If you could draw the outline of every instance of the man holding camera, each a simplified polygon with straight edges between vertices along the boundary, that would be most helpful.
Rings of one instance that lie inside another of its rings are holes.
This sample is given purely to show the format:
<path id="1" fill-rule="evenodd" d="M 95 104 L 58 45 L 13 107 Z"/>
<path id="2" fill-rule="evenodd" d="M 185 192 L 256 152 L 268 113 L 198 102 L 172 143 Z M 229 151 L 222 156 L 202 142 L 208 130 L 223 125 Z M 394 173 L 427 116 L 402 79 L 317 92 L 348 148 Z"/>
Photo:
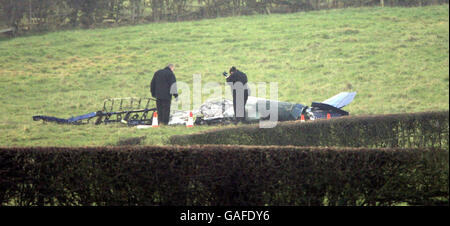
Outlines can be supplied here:
<path id="1" fill-rule="evenodd" d="M 173 64 L 169 64 L 166 68 L 159 70 L 155 73 L 150 85 L 151 93 L 153 97 L 157 99 L 157 109 L 159 117 L 158 118 L 158 124 L 168 125 L 170 117 L 170 112 L 172 96 L 178 99 L 178 93 L 176 83 L 176 78 L 173 72 L 175 68 Z"/>
<path id="2" fill-rule="evenodd" d="M 227 83 L 231 86 L 233 98 L 233 105 L 236 122 L 245 122 L 245 106 L 247 102 L 250 90 L 247 83 L 248 81 L 246 74 L 238 70 L 234 66 L 229 69 L 230 76 L 225 71 L 223 74 L 226 78 Z"/>

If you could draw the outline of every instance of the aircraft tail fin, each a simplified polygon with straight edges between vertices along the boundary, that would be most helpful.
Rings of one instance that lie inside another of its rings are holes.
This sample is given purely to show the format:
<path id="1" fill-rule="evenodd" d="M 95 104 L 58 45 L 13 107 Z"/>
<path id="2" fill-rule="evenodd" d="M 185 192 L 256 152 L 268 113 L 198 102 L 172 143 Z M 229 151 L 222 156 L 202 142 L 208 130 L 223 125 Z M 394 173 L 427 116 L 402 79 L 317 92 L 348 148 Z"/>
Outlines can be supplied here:
<path id="1" fill-rule="evenodd" d="M 323 103 L 340 109 L 346 106 L 351 103 L 354 99 L 357 93 L 355 92 L 342 92 L 322 102 Z"/>

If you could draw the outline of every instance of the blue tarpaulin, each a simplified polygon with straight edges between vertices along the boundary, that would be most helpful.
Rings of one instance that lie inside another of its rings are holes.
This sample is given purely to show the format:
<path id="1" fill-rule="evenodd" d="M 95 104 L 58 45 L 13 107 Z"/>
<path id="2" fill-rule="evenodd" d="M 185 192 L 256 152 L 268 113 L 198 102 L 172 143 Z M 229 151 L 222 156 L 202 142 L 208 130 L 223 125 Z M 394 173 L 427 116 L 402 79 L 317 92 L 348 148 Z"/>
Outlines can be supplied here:
<path id="1" fill-rule="evenodd" d="M 355 92 L 342 92 L 322 102 L 323 103 L 333 106 L 337 108 L 342 108 L 346 106 L 352 102 L 355 97 L 357 93 Z"/>
<path id="2" fill-rule="evenodd" d="M 36 121 L 41 120 L 49 122 L 54 122 L 64 124 L 74 124 L 78 122 L 83 120 L 92 118 L 97 116 L 97 113 L 95 112 L 87 114 L 80 116 L 72 117 L 68 119 L 65 119 L 48 116 L 33 116 L 33 120 Z"/>

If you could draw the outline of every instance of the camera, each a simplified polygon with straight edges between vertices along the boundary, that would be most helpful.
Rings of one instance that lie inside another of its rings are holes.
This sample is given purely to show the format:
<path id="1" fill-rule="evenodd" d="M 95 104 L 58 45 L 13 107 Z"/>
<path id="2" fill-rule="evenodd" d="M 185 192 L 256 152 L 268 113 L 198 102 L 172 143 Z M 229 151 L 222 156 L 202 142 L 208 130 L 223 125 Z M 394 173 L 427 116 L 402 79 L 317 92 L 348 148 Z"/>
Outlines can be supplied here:
<path id="1" fill-rule="evenodd" d="M 223 76 L 227 77 L 228 75 L 228 73 L 227 72 L 223 72 Z"/>

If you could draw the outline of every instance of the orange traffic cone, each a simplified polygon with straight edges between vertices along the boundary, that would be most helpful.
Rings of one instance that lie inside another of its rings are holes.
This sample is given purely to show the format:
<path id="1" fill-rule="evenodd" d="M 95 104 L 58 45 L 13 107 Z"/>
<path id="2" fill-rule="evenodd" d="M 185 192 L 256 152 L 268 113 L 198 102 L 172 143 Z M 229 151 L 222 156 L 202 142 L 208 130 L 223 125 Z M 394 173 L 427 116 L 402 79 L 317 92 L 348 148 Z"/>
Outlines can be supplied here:
<path id="1" fill-rule="evenodd" d="M 194 113 L 190 112 L 187 124 L 186 123 L 186 127 L 193 127 L 193 114 Z"/>
<path id="2" fill-rule="evenodd" d="M 159 127 L 158 120 L 158 115 L 156 111 L 155 111 L 153 115 L 152 127 L 155 127 L 153 128 L 158 127 Z"/>
<path id="3" fill-rule="evenodd" d="M 305 117 L 302 113 L 301 118 L 301 122 L 305 122 Z"/>
<path id="4" fill-rule="evenodd" d="M 327 115 L 327 119 L 331 119 L 331 114 L 329 112 Z"/>

